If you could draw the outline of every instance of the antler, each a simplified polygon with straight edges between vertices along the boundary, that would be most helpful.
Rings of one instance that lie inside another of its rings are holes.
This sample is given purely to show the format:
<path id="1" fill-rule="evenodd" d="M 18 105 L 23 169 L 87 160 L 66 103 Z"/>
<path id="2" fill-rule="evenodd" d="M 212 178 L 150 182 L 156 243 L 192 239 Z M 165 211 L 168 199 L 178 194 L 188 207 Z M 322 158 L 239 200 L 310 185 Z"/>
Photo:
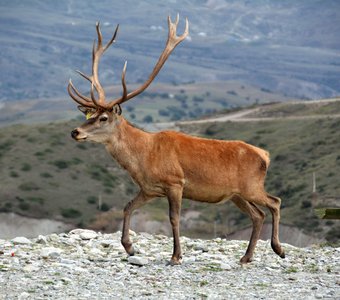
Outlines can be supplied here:
<path id="1" fill-rule="evenodd" d="M 74 86 L 70 78 L 68 86 L 68 92 L 71 97 L 78 103 L 83 106 L 88 107 L 94 108 L 99 107 L 106 109 L 105 95 L 105 91 L 100 83 L 98 73 L 98 67 L 101 55 L 115 42 L 115 39 L 119 28 L 118 24 L 112 37 L 108 43 L 103 47 L 102 40 L 102 34 L 100 28 L 100 23 L 98 22 L 96 23 L 97 39 L 97 46 L 95 40 L 93 44 L 92 55 L 92 74 L 93 75 L 89 76 L 77 70 L 76 72 L 86 79 L 91 82 L 91 99 L 81 94 Z M 98 95 L 98 99 L 95 98 L 94 89 L 95 89 Z"/>
<path id="2" fill-rule="evenodd" d="M 176 46 L 188 36 L 189 32 L 189 24 L 187 18 L 184 33 L 178 37 L 176 33 L 179 20 L 179 15 L 177 15 L 175 22 L 172 22 L 170 16 L 168 18 L 168 23 L 169 31 L 166 45 L 155 66 L 145 83 L 135 90 L 129 93 L 128 94 L 125 79 L 127 65 L 126 61 L 122 72 L 121 81 L 123 89 L 123 94 L 122 96 L 107 103 L 105 101 L 105 93 L 99 81 L 98 74 L 98 65 L 101 56 L 105 51 L 115 40 L 115 39 L 119 26 L 118 24 L 112 38 L 103 48 L 102 44 L 102 35 L 100 30 L 99 23 L 96 24 L 96 28 L 98 37 L 97 47 L 94 42 L 93 48 L 92 67 L 92 76 L 88 76 L 79 71 L 76 71 L 84 78 L 91 82 L 91 98 L 83 96 L 74 86 L 71 80 L 69 81 L 68 88 L 69 95 L 79 104 L 86 107 L 97 108 L 99 107 L 110 111 L 115 105 L 125 102 L 143 92 L 152 82 Z M 98 95 L 98 101 L 95 97 L 94 90 L 95 89 Z"/>
<path id="3" fill-rule="evenodd" d="M 126 62 L 122 74 L 122 85 L 124 90 L 123 95 L 119 98 L 113 100 L 108 103 L 107 107 L 111 109 L 114 105 L 123 103 L 143 92 L 152 82 L 157 75 L 168 58 L 177 45 L 181 42 L 188 36 L 189 32 L 189 23 L 186 17 L 186 22 L 185 29 L 183 34 L 179 36 L 176 35 L 177 27 L 179 20 L 179 16 L 178 13 L 174 24 L 171 20 L 170 16 L 168 16 L 168 25 L 169 29 L 167 42 L 165 47 L 156 64 L 152 72 L 149 77 L 144 84 L 135 90 L 127 94 L 126 87 L 125 79 L 126 67 Z"/>

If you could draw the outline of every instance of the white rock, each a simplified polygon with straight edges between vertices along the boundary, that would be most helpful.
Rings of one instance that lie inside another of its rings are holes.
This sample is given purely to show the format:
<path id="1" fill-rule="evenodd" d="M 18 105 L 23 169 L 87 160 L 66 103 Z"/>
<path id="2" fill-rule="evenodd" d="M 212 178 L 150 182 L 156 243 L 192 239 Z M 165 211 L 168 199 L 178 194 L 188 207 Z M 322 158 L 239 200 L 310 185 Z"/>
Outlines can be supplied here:
<path id="1" fill-rule="evenodd" d="M 114 240 L 101 240 L 100 243 L 101 246 L 106 247 L 108 247 L 116 242 L 112 241 Z"/>
<path id="2" fill-rule="evenodd" d="M 29 273 L 34 272 L 36 272 L 40 270 L 41 269 L 37 266 L 29 264 L 29 265 L 24 266 L 23 269 L 24 271 Z"/>
<path id="3" fill-rule="evenodd" d="M 99 256 L 104 256 L 105 254 L 104 252 L 96 248 L 91 248 L 89 252 L 90 255 Z"/>
<path id="4" fill-rule="evenodd" d="M 63 277 L 62 279 L 61 277 L 61 281 L 65 283 L 71 283 L 72 281 L 73 280 L 67 277 Z"/>
<path id="5" fill-rule="evenodd" d="M 208 246 L 207 245 L 202 243 L 203 244 L 198 244 L 193 246 L 194 250 L 198 250 L 204 252 L 208 252 L 209 250 Z"/>
<path id="6" fill-rule="evenodd" d="M 58 248 L 51 247 L 47 247 L 42 249 L 40 255 L 44 258 L 52 258 L 59 257 L 63 250 L 62 250 Z"/>
<path id="7" fill-rule="evenodd" d="M 28 239 L 25 237 L 15 237 L 15 238 L 11 240 L 14 244 L 32 244 L 32 242 Z"/>
<path id="8" fill-rule="evenodd" d="M 83 240 L 90 240 L 95 238 L 99 235 L 96 232 L 92 231 L 85 231 L 87 232 L 83 232 L 80 234 L 80 238 Z"/>
<path id="9" fill-rule="evenodd" d="M 137 233 L 135 231 L 129 230 L 129 235 L 132 236 L 137 236 Z"/>
<path id="10" fill-rule="evenodd" d="M 136 256 L 131 256 L 128 258 L 128 262 L 133 265 L 143 266 L 148 264 L 149 262 L 147 258 L 140 257 Z"/>
<path id="11" fill-rule="evenodd" d="M 45 236 L 41 235 L 39 235 L 36 241 L 36 243 L 43 244 L 47 244 L 47 238 Z"/>
<path id="12" fill-rule="evenodd" d="M 19 300 L 28 299 L 30 296 L 30 294 L 26 292 L 24 292 L 20 294 L 18 298 Z"/>
<path id="13" fill-rule="evenodd" d="M 52 234 L 47 237 L 48 242 L 49 241 L 57 241 L 55 242 L 59 241 L 59 236 L 55 233 Z"/>
<path id="14" fill-rule="evenodd" d="M 69 232 L 70 237 L 71 236 L 78 236 L 83 240 L 88 240 L 96 238 L 99 235 L 95 231 L 86 229 L 75 229 Z"/>
<path id="15" fill-rule="evenodd" d="M 232 266 L 227 263 L 222 263 L 221 262 L 220 267 L 222 270 L 228 270 L 226 271 L 232 270 Z"/>
<path id="16" fill-rule="evenodd" d="M 69 259 L 65 259 L 61 258 L 60 261 L 61 264 L 71 264 L 69 265 L 73 264 L 77 264 L 77 261 Z"/>

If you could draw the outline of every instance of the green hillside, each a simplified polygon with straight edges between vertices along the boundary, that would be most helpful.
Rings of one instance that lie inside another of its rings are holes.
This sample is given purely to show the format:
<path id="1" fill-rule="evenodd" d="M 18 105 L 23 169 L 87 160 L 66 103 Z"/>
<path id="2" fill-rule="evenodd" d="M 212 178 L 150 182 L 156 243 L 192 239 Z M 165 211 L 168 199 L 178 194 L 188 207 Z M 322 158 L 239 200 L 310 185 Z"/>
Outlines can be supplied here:
<path id="1" fill-rule="evenodd" d="M 101 145 L 73 142 L 69 132 L 81 122 L 79 120 L 36 125 L 16 125 L 2 128 L 0 135 L 0 162 L 1 166 L 0 177 L 0 210 L 4 212 L 12 211 L 28 216 L 53 218 L 83 226 L 89 226 L 94 220 L 96 215 L 113 207 L 111 227 L 116 227 L 121 219 L 120 211 L 137 190 L 127 174 L 110 158 Z M 308 234 L 324 237 L 333 242 L 339 237 L 340 224 L 335 221 L 318 220 L 313 213 L 313 206 L 332 206 L 339 205 L 340 193 L 339 179 L 340 167 L 340 118 L 332 118 L 325 116 L 325 105 L 320 105 L 313 109 L 305 109 L 311 118 L 302 119 L 284 118 L 273 120 L 263 120 L 252 122 L 228 122 L 182 125 L 181 129 L 186 132 L 217 139 L 240 139 L 269 150 L 271 154 L 271 165 L 267 178 L 267 191 L 282 198 L 282 223 L 291 224 L 303 229 Z M 200 219 L 202 226 L 187 229 L 184 234 L 205 237 L 212 229 L 212 224 L 216 221 L 218 234 L 223 235 L 230 231 L 242 228 L 251 222 L 230 203 L 217 206 L 199 204 L 184 200 L 183 213 L 191 210 L 201 212 Z M 143 209 L 150 217 L 159 221 L 167 220 L 167 201 L 157 200 Z M 312 185 L 313 171 L 316 175 L 317 199 L 312 204 Z M 275 105 L 260 106 L 262 112 L 274 109 Z M 340 111 L 340 101 L 332 103 L 334 111 Z M 100 211 L 98 207 L 99 198 L 101 202 Z"/>

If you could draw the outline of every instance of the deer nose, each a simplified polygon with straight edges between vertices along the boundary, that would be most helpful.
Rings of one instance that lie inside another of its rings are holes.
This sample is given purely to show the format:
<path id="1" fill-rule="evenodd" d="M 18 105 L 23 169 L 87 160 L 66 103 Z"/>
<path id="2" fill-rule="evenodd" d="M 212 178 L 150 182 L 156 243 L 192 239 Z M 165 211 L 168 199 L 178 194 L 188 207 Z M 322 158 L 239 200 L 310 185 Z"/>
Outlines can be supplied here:
<path id="1" fill-rule="evenodd" d="M 77 135 L 78 137 L 79 131 L 76 129 L 72 131 L 71 134 L 72 138 L 75 139 L 76 139 Z"/>

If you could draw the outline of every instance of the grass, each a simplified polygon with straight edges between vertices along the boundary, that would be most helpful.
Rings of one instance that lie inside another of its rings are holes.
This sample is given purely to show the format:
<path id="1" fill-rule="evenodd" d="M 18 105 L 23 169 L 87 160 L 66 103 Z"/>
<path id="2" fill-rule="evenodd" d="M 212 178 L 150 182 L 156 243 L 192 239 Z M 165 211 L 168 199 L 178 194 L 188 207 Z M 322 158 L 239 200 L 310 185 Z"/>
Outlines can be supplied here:
<path id="1" fill-rule="evenodd" d="M 192 125 L 181 128 L 188 132 L 196 132 L 200 135 L 211 138 L 244 140 L 250 143 L 264 148 L 271 153 L 271 165 L 267 174 L 266 187 L 268 192 L 282 198 L 282 222 L 295 225 L 310 234 L 316 234 L 320 236 L 325 236 L 330 240 L 338 239 L 336 234 L 327 235 L 327 232 L 332 233 L 331 229 L 338 226 L 333 223 L 320 222 L 314 215 L 312 206 L 321 205 L 321 203 L 334 202 L 339 199 L 340 191 L 337 174 L 340 170 L 338 151 L 340 143 L 336 136 L 340 128 L 340 119 L 329 119 L 286 120 L 279 120 L 260 122 L 231 123 L 233 122 L 198 125 Z M 248 222 L 243 216 L 232 209 L 229 213 L 225 207 L 221 205 L 220 210 L 222 215 L 226 215 L 236 221 L 236 225 L 240 226 Z M 315 171 L 318 196 L 318 203 L 312 203 L 312 179 Z M 335 109 L 340 110 L 340 101 Z"/>
<path id="2" fill-rule="evenodd" d="M 63 122 L 33 125 L 17 125 L 6 127 L 0 132 L 0 180 L 2 184 L 0 192 L 0 211 L 7 212 L 11 211 L 38 218 L 46 217 L 68 221 L 87 226 L 95 220 L 99 211 L 96 204 L 100 196 L 106 210 L 112 207 L 120 212 L 125 204 L 132 199 L 138 190 L 125 171 L 109 156 L 101 145 L 86 143 L 75 143 L 70 137 L 70 131 L 80 123 L 79 121 Z M 284 119 L 262 122 L 199 124 L 182 126 L 182 130 L 189 133 L 193 132 L 209 138 L 228 139 L 239 139 L 264 148 L 271 153 L 271 165 L 267 176 L 266 187 L 269 192 L 282 198 L 282 213 L 281 222 L 297 226 L 307 233 L 326 238 L 330 242 L 336 241 L 339 231 L 339 223 L 320 220 L 314 215 L 314 205 L 330 206 L 339 201 L 340 189 L 337 176 L 340 172 L 340 160 L 338 152 L 340 141 L 337 137 L 340 127 L 340 119 L 322 119 L 288 120 Z M 206 237 L 211 237 L 215 228 L 218 235 L 224 236 L 228 232 L 242 228 L 250 224 L 249 219 L 231 204 L 215 205 L 202 204 L 183 200 L 183 211 L 195 210 L 200 212 L 200 225 L 182 231 L 182 235 Z M 144 208 L 152 220 L 168 222 L 168 205 L 166 199 L 156 199 Z M 318 197 L 317 203 L 313 202 L 311 182 L 315 172 Z M 332 104 L 335 110 L 340 110 L 339 105 Z"/>

